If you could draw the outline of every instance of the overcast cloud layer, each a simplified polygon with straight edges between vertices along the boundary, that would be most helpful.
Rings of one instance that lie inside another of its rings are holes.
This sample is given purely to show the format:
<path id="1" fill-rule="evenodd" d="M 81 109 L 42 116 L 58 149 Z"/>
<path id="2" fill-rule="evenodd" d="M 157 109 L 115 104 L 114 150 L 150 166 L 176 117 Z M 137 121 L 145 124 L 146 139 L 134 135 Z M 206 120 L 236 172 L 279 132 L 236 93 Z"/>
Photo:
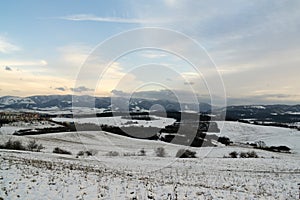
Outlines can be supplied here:
<path id="1" fill-rule="evenodd" d="M 179 57 L 168 52 L 156 51 L 146 51 L 136 52 L 121 57 L 114 61 L 101 79 L 99 74 L 95 74 L 98 65 L 93 66 L 86 73 L 87 84 L 76 85 L 76 79 L 80 69 L 93 50 L 102 42 L 116 34 L 136 28 L 149 27 L 158 27 L 174 30 L 186 35 L 201 45 L 215 64 L 223 80 L 229 104 L 271 104 L 275 103 L 296 104 L 300 103 L 300 82 L 298 77 L 300 73 L 300 36 L 300 1 L 289 0 L 283 1 L 200 1 L 176 1 L 172 0 L 158 1 L 96 1 L 88 4 L 84 2 L 75 2 L 71 5 L 69 1 L 51 2 L 42 2 L 34 0 L 16 3 L 6 0 L 0 3 L 3 10 L 0 20 L 0 96 L 10 95 L 23 96 L 46 94 L 63 94 L 76 93 L 103 96 L 126 94 L 138 86 L 146 85 L 146 80 L 141 72 L 135 73 L 134 69 L 144 64 L 154 63 L 175 71 L 172 75 L 160 73 L 163 84 L 172 86 L 171 90 L 189 93 L 188 88 L 193 88 L 199 98 L 209 102 L 210 92 L 204 83 L 216 80 L 215 76 L 201 76 L 186 62 Z M 146 97 L 154 93 L 157 98 L 161 92 L 164 97 L 166 88 L 156 86 L 140 88 L 138 92 Z M 189 54 L 195 57 L 199 56 L 186 46 L 185 42 L 174 41 L 174 47 L 190 50 Z M 152 73 L 147 70 L 147 80 L 156 80 L 158 72 Z M 102 85 L 90 85 L 88 79 L 93 77 L 97 78 Z M 130 39 L 127 43 L 119 45 L 130 45 Z M 119 86 L 121 80 L 124 87 Z M 203 62 L 203 67 L 208 66 Z"/>

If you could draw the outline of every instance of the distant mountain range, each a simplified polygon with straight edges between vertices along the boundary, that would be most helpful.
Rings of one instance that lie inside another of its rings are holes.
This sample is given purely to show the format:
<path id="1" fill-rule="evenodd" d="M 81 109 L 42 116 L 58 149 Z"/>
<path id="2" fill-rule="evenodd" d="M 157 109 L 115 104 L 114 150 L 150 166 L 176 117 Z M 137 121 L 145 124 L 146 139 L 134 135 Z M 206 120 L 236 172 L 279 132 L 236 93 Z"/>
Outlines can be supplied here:
<path id="1" fill-rule="evenodd" d="M 226 111 L 227 120 L 236 120 L 245 119 L 249 121 L 263 121 L 287 123 L 296 122 L 300 122 L 300 105 L 247 105 L 243 106 L 227 106 L 225 110 L 223 107 L 222 111 L 224 112 Z"/>
<path id="2" fill-rule="evenodd" d="M 185 103 L 181 104 L 177 102 L 166 100 L 155 100 L 135 98 L 129 100 L 121 97 L 102 97 L 82 96 L 62 95 L 48 95 L 46 96 L 38 96 L 22 97 L 8 96 L 0 97 L 0 109 L 20 109 L 45 110 L 48 108 L 52 110 L 56 108 L 57 109 L 65 109 L 75 107 L 81 107 L 100 108 L 109 110 L 126 111 L 130 110 L 131 111 L 148 111 L 152 108 L 153 109 L 158 108 L 154 105 L 159 105 L 167 111 L 178 111 L 195 112 L 200 110 L 202 112 L 209 112 L 211 109 L 211 105 L 206 103 L 200 103 L 200 105 L 191 104 Z"/>
<path id="3" fill-rule="evenodd" d="M 118 111 L 128 111 L 147 111 L 156 109 L 155 105 L 159 105 L 164 108 L 167 112 L 180 111 L 193 113 L 199 111 L 203 113 L 210 113 L 211 109 L 211 105 L 206 103 L 200 103 L 200 105 L 182 103 L 181 105 L 177 102 L 166 100 L 155 100 L 135 98 L 129 100 L 121 97 L 100 97 L 84 96 L 60 95 L 47 95 L 45 96 L 40 96 L 20 97 L 8 96 L 0 97 L 0 110 L 8 109 L 12 109 L 16 110 L 20 109 L 41 110 L 60 110 L 71 109 L 72 106 L 85 108 L 86 107 L 93 108 L 93 107 L 109 111 L 111 110 Z M 226 120 L 239 120 L 243 119 L 250 120 L 280 122 L 300 122 L 300 105 L 246 105 L 242 106 L 229 106 L 225 108 L 218 108 L 213 114 L 217 116 L 226 116 Z"/>

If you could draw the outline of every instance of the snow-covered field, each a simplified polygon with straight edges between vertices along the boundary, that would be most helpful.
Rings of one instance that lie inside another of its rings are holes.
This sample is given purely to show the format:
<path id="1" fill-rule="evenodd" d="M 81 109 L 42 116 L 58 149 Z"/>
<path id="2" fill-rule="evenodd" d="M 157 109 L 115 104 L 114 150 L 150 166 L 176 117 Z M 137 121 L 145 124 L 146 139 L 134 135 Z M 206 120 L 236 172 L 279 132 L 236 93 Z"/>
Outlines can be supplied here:
<path id="1" fill-rule="evenodd" d="M 33 107 L 32 109 L 14 109 L 10 108 L 2 109 L 1 107 L 1 110 L 8 112 L 18 112 L 37 113 L 43 114 L 60 115 L 68 115 L 75 114 L 73 115 L 89 114 L 103 113 L 108 109 L 102 108 L 97 108 L 79 107 L 67 107 L 63 108 L 63 109 L 56 106 L 52 106 L 54 107 L 37 108 Z"/>
<path id="2" fill-rule="evenodd" d="M 17 131 L 25 129 L 31 129 L 44 128 L 48 128 L 61 127 L 61 125 L 56 124 L 52 122 L 46 121 L 34 121 L 28 122 L 18 121 L 20 122 L 15 122 L 7 124 L 3 124 L 2 128 L 1 126 L 0 129 L 0 135 L 3 134 L 12 134 Z"/>
<path id="3" fill-rule="evenodd" d="M 218 125 L 221 130 L 220 135 L 224 136 L 228 136 L 232 141 L 239 142 L 248 142 L 263 141 L 269 146 L 274 146 L 285 145 L 289 147 L 294 151 L 300 154 L 300 131 L 293 129 L 284 128 L 267 126 L 252 125 L 250 124 L 234 122 L 218 122 Z"/>
<path id="4" fill-rule="evenodd" d="M 34 139 L 45 147 L 41 152 L 31 152 L 7 150 L 0 150 L 0 196 L 4 199 L 298 199 L 299 191 L 296 183 L 300 183 L 300 156 L 298 152 L 287 154 L 255 150 L 260 158 L 223 158 L 233 151 L 246 152 L 253 149 L 237 147 L 189 148 L 197 153 L 198 158 L 188 159 L 180 159 L 174 158 L 177 150 L 184 147 L 158 141 L 140 140 L 98 131 L 90 132 L 78 132 L 58 133 L 30 136 L 0 135 L 0 139 L 2 143 L 9 139 L 20 140 L 25 144 L 30 140 Z M 226 123 L 221 135 L 227 135 L 231 133 L 235 140 L 242 139 L 244 134 L 248 134 L 244 139 L 256 139 L 254 135 L 259 139 L 259 134 L 273 130 L 268 127 L 255 126 L 237 123 Z M 76 154 L 82 150 L 91 150 L 98 153 L 94 156 L 76 158 Z M 52 151 L 56 146 L 72 152 L 72 155 L 53 154 Z M 164 147 L 167 157 L 156 157 L 155 152 L 156 147 Z M 107 156 L 108 151 L 117 151 L 119 156 Z M 135 156 L 142 149 L 146 150 L 146 156 Z M 289 133 L 277 128 L 272 131 L 281 131 L 276 135 Z"/>
<path id="5" fill-rule="evenodd" d="M 131 122 L 136 123 L 137 126 L 151 127 L 155 127 L 162 128 L 168 125 L 174 124 L 173 123 L 177 120 L 170 118 L 165 118 L 153 116 L 154 120 L 149 121 L 145 120 L 137 120 L 125 119 L 120 116 L 116 117 L 106 117 L 78 118 L 55 118 L 51 119 L 54 121 L 61 122 L 75 122 L 79 124 L 90 123 L 98 125 L 102 125 L 119 126 L 128 126 L 128 123 L 130 123 L 130 127 L 136 125 Z"/>

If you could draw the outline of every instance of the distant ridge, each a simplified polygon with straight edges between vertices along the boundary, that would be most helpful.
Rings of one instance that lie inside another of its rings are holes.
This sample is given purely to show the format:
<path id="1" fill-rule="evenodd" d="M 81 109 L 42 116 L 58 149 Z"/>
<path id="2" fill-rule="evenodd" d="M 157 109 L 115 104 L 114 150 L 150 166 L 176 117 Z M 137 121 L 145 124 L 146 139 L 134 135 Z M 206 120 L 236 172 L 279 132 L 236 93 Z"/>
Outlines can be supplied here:
<path id="1" fill-rule="evenodd" d="M 212 114 L 218 119 L 223 119 L 235 121 L 240 120 L 245 120 L 287 123 L 300 122 L 300 105 L 283 105 L 279 104 L 273 105 L 249 105 L 229 106 L 222 108 L 218 108 L 214 110 L 214 113 L 211 113 L 211 105 L 206 103 L 200 103 L 200 105 L 185 103 L 181 103 L 163 99 L 159 100 L 136 98 L 131 98 L 128 105 L 128 99 L 121 97 L 94 97 L 86 95 L 81 96 L 63 95 L 41 95 L 39 96 L 20 97 L 12 96 L 6 96 L 0 97 L 0 110 L 10 109 L 17 110 L 21 109 L 36 110 L 71 110 L 72 106 L 86 108 L 94 108 L 110 111 L 117 111 L 122 112 L 128 110 L 132 112 L 138 111 L 147 112 L 155 105 L 159 105 L 164 108 L 166 112 L 187 112 L 194 113 L 199 111 L 202 113 L 207 113 Z M 74 105 L 72 101 L 72 97 L 74 101 Z"/>
<path id="2" fill-rule="evenodd" d="M 57 108 L 58 109 L 63 109 L 70 108 L 75 105 L 77 107 L 91 107 L 108 109 L 109 110 L 114 109 L 120 111 L 128 111 L 128 106 L 130 111 L 141 111 L 150 110 L 153 105 L 161 105 L 167 111 L 186 111 L 188 112 L 193 111 L 195 112 L 200 110 L 202 112 L 209 112 L 211 109 L 211 105 L 206 103 L 200 103 L 200 105 L 191 104 L 187 103 L 182 103 L 181 105 L 177 102 L 166 100 L 154 100 L 138 98 L 134 98 L 130 99 L 129 104 L 127 99 L 120 97 L 94 97 L 85 95 L 83 96 L 74 96 L 74 105 L 72 102 L 72 95 L 42 95 L 40 96 L 19 97 L 13 96 L 6 96 L 0 97 L 0 109 L 29 109 L 36 110 L 43 109 L 43 110 L 48 108 L 51 109 Z M 110 105 L 112 101 L 114 105 Z"/>

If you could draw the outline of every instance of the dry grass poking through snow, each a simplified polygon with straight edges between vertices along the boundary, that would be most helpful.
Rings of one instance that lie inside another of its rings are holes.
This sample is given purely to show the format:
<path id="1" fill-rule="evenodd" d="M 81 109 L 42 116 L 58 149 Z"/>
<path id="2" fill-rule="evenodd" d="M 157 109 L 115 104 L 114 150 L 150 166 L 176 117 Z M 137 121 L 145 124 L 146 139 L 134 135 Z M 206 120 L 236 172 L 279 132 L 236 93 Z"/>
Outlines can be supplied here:
<path id="1" fill-rule="evenodd" d="M 296 199 L 298 195 L 297 183 L 300 175 L 299 162 L 295 161 L 286 165 L 286 160 L 258 158 L 254 159 L 235 159 L 212 158 L 202 159 L 179 159 L 171 165 L 151 173 L 132 173 L 124 168 L 127 162 L 135 162 L 146 168 L 148 162 L 159 165 L 164 162 L 170 162 L 169 158 L 145 157 L 114 157 L 108 158 L 104 156 L 98 161 L 86 159 L 76 159 L 70 156 L 26 152 L 0 151 L 0 167 L 1 171 L 0 184 L 0 197 L 7 199 L 118 199 L 248 199 Z M 116 167 L 111 164 L 117 161 L 125 165 L 120 164 Z"/>

